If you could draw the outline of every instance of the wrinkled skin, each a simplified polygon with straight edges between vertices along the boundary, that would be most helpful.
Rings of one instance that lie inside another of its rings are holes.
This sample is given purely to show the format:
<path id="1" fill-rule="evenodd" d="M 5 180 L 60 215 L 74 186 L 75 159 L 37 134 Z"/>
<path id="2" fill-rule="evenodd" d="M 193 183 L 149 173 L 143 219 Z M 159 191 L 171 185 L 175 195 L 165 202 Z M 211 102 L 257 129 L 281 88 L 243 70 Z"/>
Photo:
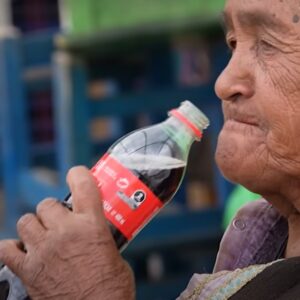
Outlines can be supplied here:
<path id="1" fill-rule="evenodd" d="M 226 37 L 228 44 L 232 51 L 231 60 L 216 82 L 216 93 L 222 101 L 225 123 L 219 137 L 216 158 L 218 165 L 226 177 L 262 195 L 275 206 L 289 221 L 289 236 L 286 257 L 300 256 L 300 92 L 300 3 L 296 0 L 228 0 L 225 8 L 227 32 Z M 117 299 L 128 300 L 134 299 L 134 284 L 131 271 L 118 253 L 105 222 L 97 189 L 87 170 L 81 167 L 72 170 L 68 178 L 73 196 L 74 213 L 69 211 L 51 199 L 40 204 L 35 215 L 27 215 L 18 222 L 18 232 L 27 249 L 26 254 L 15 241 L 0 241 L 0 257 L 24 282 L 33 300 L 67 299 Z"/>
<path id="2" fill-rule="evenodd" d="M 27 253 L 23 252 L 18 241 L 0 241 L 0 253 L 1 259 L 24 283 L 30 296 L 34 300 L 81 300 L 85 299 L 94 300 L 118 299 L 131 300 L 135 299 L 133 274 L 130 268 L 120 255 L 113 240 L 103 214 L 99 192 L 90 172 L 85 167 L 77 167 L 70 170 L 68 180 L 72 192 L 73 206 L 73 213 L 53 199 L 46 199 L 37 206 L 36 214 L 27 214 L 20 219 L 17 225 L 18 233 L 26 248 Z"/>
<path id="3" fill-rule="evenodd" d="M 300 255 L 299 238 L 300 218 L 299 214 L 300 208 L 300 2 L 295 0 L 228 0 L 225 7 L 226 39 L 229 47 L 232 51 L 232 56 L 228 64 L 216 82 L 215 89 L 218 96 L 222 101 L 225 122 L 219 137 L 216 155 L 217 162 L 221 170 L 226 177 L 245 186 L 249 189 L 264 196 L 268 200 L 284 215 L 289 219 L 289 240 L 287 255 Z"/>

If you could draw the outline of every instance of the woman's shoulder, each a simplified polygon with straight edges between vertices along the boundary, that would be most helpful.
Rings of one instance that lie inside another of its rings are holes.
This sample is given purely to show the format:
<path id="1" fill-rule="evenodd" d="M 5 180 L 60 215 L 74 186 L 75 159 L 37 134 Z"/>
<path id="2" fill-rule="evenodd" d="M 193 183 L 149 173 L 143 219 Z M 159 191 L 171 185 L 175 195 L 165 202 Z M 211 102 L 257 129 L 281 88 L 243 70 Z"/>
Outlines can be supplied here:
<path id="1" fill-rule="evenodd" d="M 278 212 L 275 208 L 264 199 L 260 199 L 255 201 L 248 203 L 240 209 L 225 232 L 221 242 L 220 247 L 215 266 L 215 271 L 226 270 L 232 270 L 245 267 L 249 265 L 260 263 L 267 263 L 278 258 L 283 250 L 287 239 L 287 222 Z"/>

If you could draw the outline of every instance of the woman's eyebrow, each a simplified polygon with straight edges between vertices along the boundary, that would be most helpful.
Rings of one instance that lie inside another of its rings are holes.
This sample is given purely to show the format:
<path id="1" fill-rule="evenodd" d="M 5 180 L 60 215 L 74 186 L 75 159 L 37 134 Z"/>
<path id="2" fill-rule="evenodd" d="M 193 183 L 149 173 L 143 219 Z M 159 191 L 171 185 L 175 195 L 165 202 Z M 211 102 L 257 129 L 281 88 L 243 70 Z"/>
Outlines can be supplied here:
<path id="1" fill-rule="evenodd" d="M 228 13 L 226 11 L 222 11 L 220 14 L 219 21 L 225 33 L 226 34 L 229 30 L 233 28 L 233 26 L 231 18 L 230 18 Z"/>
<path id="2" fill-rule="evenodd" d="M 262 27 L 271 29 L 278 32 L 285 33 L 291 29 L 283 21 L 276 17 L 265 11 L 258 10 L 248 11 L 241 11 L 236 12 L 237 20 L 239 25 L 246 28 L 253 27 L 253 28 L 258 27 Z M 221 21 L 222 26 L 225 30 L 225 33 L 228 29 L 232 29 L 233 25 L 232 16 L 226 11 L 221 12 Z"/>

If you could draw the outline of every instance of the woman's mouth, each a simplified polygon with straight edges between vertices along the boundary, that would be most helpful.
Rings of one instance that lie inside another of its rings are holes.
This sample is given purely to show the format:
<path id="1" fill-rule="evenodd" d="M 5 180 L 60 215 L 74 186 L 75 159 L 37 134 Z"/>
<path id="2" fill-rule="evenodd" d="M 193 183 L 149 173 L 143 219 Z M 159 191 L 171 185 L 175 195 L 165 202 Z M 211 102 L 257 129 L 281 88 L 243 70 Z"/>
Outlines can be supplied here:
<path id="1" fill-rule="evenodd" d="M 263 132 L 263 131 L 256 120 L 248 118 L 240 118 L 234 117 L 236 118 L 232 118 L 226 119 L 223 128 L 223 130 L 227 131 L 241 133 L 239 134 L 246 135 L 257 135 L 259 132 L 260 136 Z"/>

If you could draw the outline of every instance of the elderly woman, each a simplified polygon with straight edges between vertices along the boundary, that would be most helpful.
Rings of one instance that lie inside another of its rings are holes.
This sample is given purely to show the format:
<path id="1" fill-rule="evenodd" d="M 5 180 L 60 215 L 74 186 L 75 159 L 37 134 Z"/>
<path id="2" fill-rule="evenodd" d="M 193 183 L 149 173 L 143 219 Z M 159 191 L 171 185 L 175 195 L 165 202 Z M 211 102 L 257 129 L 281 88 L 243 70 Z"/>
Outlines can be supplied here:
<path id="1" fill-rule="evenodd" d="M 297 282 L 300 272 L 300 221 L 300 44 L 300 3 L 295 0 L 228 0 L 223 14 L 226 31 L 226 40 L 233 54 L 228 65 L 218 79 L 215 87 L 218 97 L 222 100 L 225 122 L 219 137 L 216 153 L 216 160 L 225 177 L 263 196 L 265 200 L 260 200 L 241 209 L 223 238 L 213 274 L 194 275 L 185 291 L 181 294 L 180 299 L 300 299 L 300 290 Z M 129 300 L 134 299 L 134 281 L 130 269 L 118 253 L 104 219 L 97 189 L 88 171 L 81 166 L 69 171 L 68 180 L 73 196 L 74 211 L 70 212 L 53 200 L 45 200 L 38 206 L 36 214 L 23 216 L 18 223 L 19 234 L 27 249 L 26 254 L 15 241 L 1 241 L 0 246 L 0 259 L 16 274 L 22 279 L 32 299 L 120 299 Z"/>

